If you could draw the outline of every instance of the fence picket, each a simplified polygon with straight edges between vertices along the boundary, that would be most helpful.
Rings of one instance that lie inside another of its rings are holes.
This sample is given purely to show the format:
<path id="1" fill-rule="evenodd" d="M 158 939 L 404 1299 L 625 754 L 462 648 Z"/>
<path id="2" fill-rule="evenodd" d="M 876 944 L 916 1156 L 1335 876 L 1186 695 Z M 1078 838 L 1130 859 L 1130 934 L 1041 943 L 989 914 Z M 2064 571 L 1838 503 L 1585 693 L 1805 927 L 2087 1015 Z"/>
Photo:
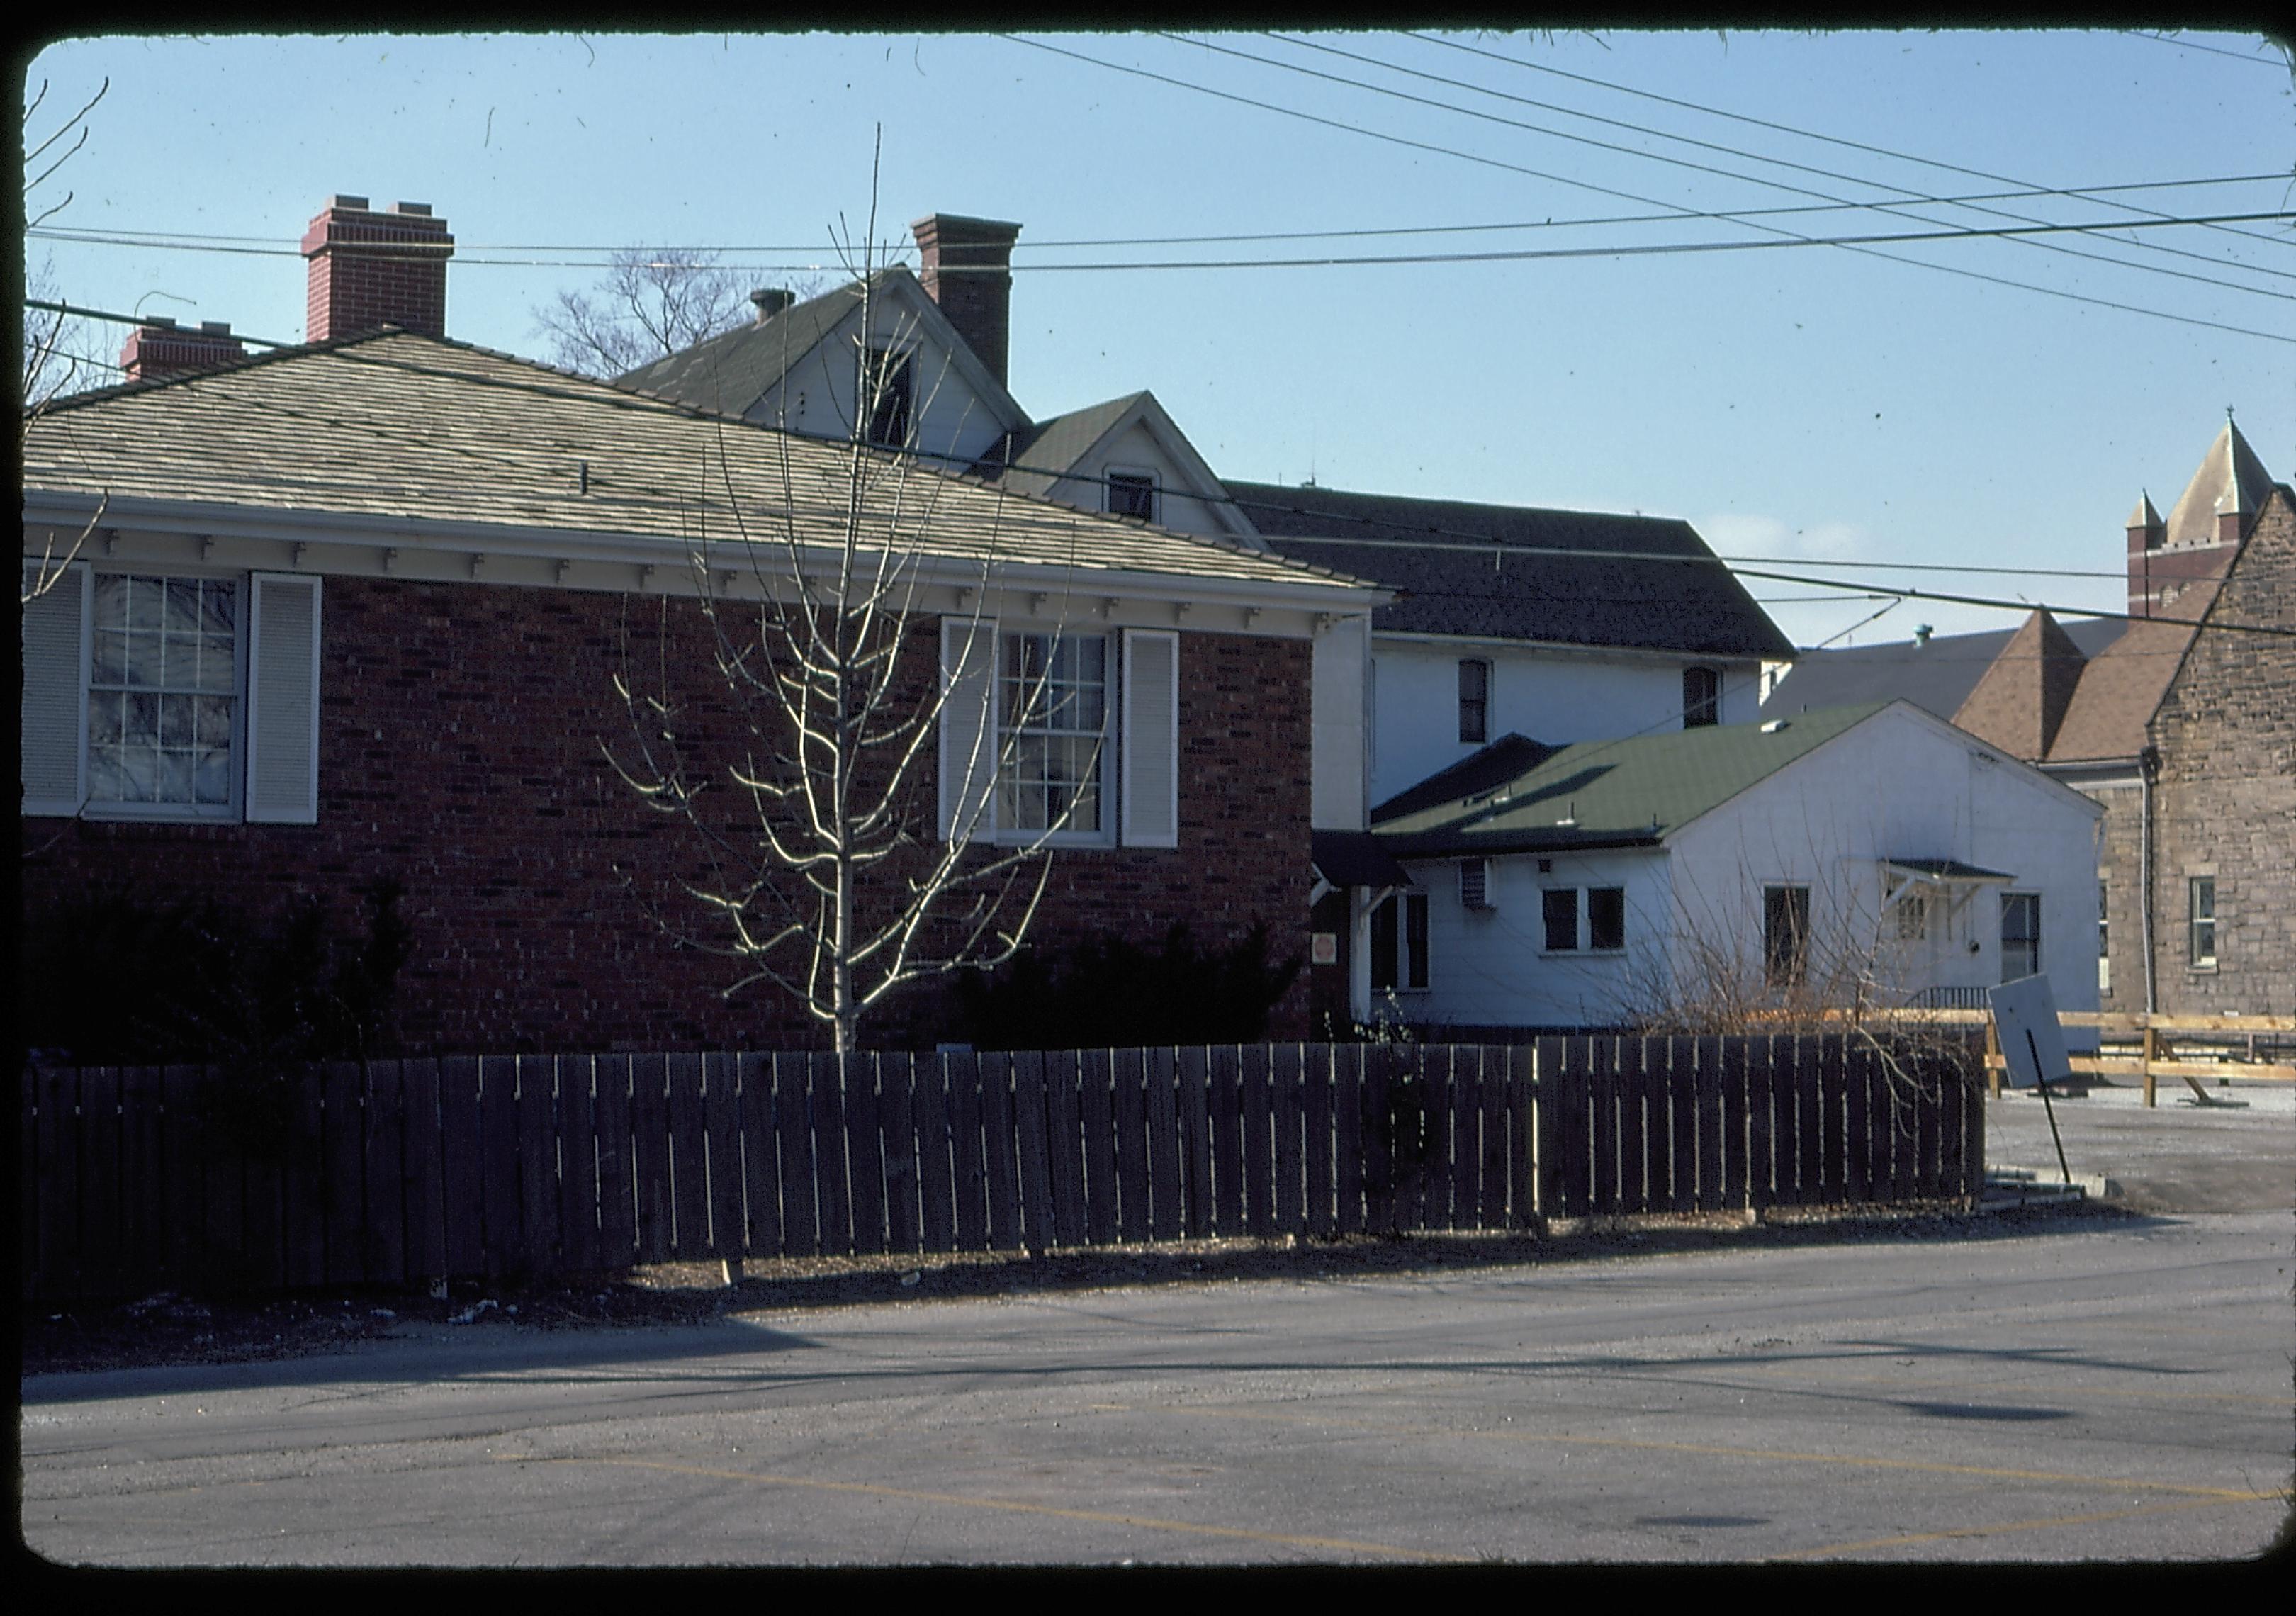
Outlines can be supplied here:
<path id="1" fill-rule="evenodd" d="M 877 1074 L 881 1140 L 883 1163 L 886 1250 L 895 1252 L 915 1252 L 921 1246 L 918 1147 L 914 1123 L 914 1058 L 905 1051 L 883 1051 L 873 1057 Z"/>
<path id="2" fill-rule="evenodd" d="M 816 1157 L 813 1140 L 812 1057 L 803 1053 L 781 1053 L 770 1055 L 772 1104 L 779 1177 L 780 1244 L 766 1256 L 812 1257 L 821 1254 Z"/>
<path id="3" fill-rule="evenodd" d="M 1111 1050 L 1099 1048 L 1078 1052 L 1077 1062 L 1077 1093 L 1084 1177 L 1086 1243 L 1095 1246 L 1110 1245 L 1117 1241 L 1120 1211 L 1111 1088 L 1112 1062 Z"/>
<path id="4" fill-rule="evenodd" d="M 667 1126 L 664 1136 L 669 1211 L 667 1256 L 671 1259 L 693 1260 L 709 1255 L 707 1184 L 702 1106 L 703 1066 L 701 1053 L 682 1051 L 668 1054 L 663 1070 Z"/>
<path id="5" fill-rule="evenodd" d="M 711 1052 L 702 1056 L 702 1125 L 704 1163 L 707 1174 L 708 1254 L 722 1260 L 744 1259 L 749 1250 L 745 1210 L 738 1064 L 736 1055 L 728 1052 Z M 563 1107 L 565 1061 L 560 1061 L 562 1113 Z"/>
<path id="6" fill-rule="evenodd" d="M 1242 1161 L 1239 1181 L 1242 1227 L 1254 1237 L 1267 1239 L 1275 1233 L 1272 1207 L 1275 1171 L 1272 1158 L 1271 1096 L 1271 1048 L 1265 1045 L 1238 1046 L 1240 1144 Z"/>
<path id="7" fill-rule="evenodd" d="M 1328 1043 L 1304 1046 L 1302 1069 L 1303 1154 L 1303 1223 L 1308 1235 L 1328 1238 L 1337 1228 L 1333 1131 L 1333 1049 Z"/>
<path id="8" fill-rule="evenodd" d="M 638 1233 L 631 1114 L 634 1060 L 625 1054 L 597 1056 L 593 1062 L 593 1111 L 598 1182 L 598 1248 L 600 1267 L 613 1268 L 636 1261 Z"/>
<path id="9" fill-rule="evenodd" d="M 987 1087 L 989 1079 L 980 1057 L 969 1051 L 953 1051 L 941 1057 L 949 1105 L 952 1187 L 953 1250 L 972 1251 L 992 1248 L 995 1221 L 990 1213 L 991 1179 L 984 1152 L 984 1119 L 988 1111 Z"/>
<path id="10" fill-rule="evenodd" d="M 1365 1175 L 1365 1045 L 1349 1044 L 1332 1046 L 1332 1102 L 1333 1136 L 1336 1226 L 1342 1235 L 1365 1232 L 1366 1208 Z"/>
<path id="11" fill-rule="evenodd" d="M 1510 1216 L 1509 1077 L 1513 1051 L 1506 1046 L 1486 1046 L 1478 1052 L 1480 1072 L 1479 1118 L 1478 1226 L 1490 1231 L 1515 1226 Z"/>
<path id="12" fill-rule="evenodd" d="M 1292 1044 L 1278 1046 L 1271 1052 L 1269 1083 L 1269 1112 L 1273 1135 L 1273 1234 L 1295 1237 L 1305 1233 L 1302 1179 L 1303 1087 L 1307 1065 L 1306 1046 Z"/>
<path id="13" fill-rule="evenodd" d="M 668 1078 L 669 1056 L 649 1053 L 632 1056 L 630 1067 L 629 1127 L 635 1224 L 634 1261 L 654 1264 L 671 1259 L 674 1247 Z"/>
<path id="14" fill-rule="evenodd" d="M 442 1275 L 474 1276 L 487 1270 L 482 1185 L 484 1174 L 479 1105 L 481 1064 L 478 1057 L 444 1057 L 439 1067 L 440 1099 L 442 1222 L 446 1248 Z M 315 1161 L 312 1194 L 324 1195 L 324 1158 L 320 1132 L 324 1121 L 314 1105 L 313 1152 Z"/>
<path id="15" fill-rule="evenodd" d="M 811 1056 L 808 1077 L 816 1184 L 817 1235 L 822 1254 L 839 1255 L 855 1251 L 850 1184 L 856 1169 L 849 1156 L 846 1071 L 847 1059 L 831 1052 L 817 1052 Z"/>
<path id="16" fill-rule="evenodd" d="M 947 1056 L 929 1053 L 914 1055 L 910 1061 L 912 1119 L 915 1140 L 916 1185 L 922 1250 L 934 1253 L 957 1251 L 953 1190 L 951 1109 Z"/>
<path id="17" fill-rule="evenodd" d="M 403 1082 L 399 1062 L 373 1061 L 365 1063 L 362 1101 L 365 1112 L 365 1209 L 362 1265 L 368 1284 L 399 1284 L 406 1280 L 406 1202 Z M 248 1204 L 251 1213 L 258 1199 L 256 1163 L 249 1161 Z"/>
<path id="18" fill-rule="evenodd" d="M 1825 1057 L 1824 1046 L 1832 1034 L 1802 1034 L 1797 1040 L 1793 1069 L 1797 1088 L 1800 1159 L 1798 1177 L 1803 1204 L 1822 1204 L 1825 1198 L 1824 1150 L 1825 1125 L 1820 1079 Z"/>
<path id="19" fill-rule="evenodd" d="M 1742 1062 L 1745 1087 L 1746 1150 L 1745 1185 L 1748 1209 L 1757 1213 L 1776 1204 L 1776 1117 L 1773 1090 L 1771 1038 L 1767 1035 L 1742 1036 L 1733 1040 Z"/>
<path id="20" fill-rule="evenodd" d="M 401 1061 L 404 1198 L 406 1211 L 405 1267 L 409 1278 L 440 1278 L 447 1274 L 443 1173 L 445 1159 L 440 1127 L 439 1063 L 435 1059 Z M 290 1213 L 286 1220 L 291 1231 L 295 1221 Z M 291 1273 L 294 1259 L 291 1245 L 289 1253 Z M 282 1188 L 291 1186 L 292 1178 L 286 1178 Z"/>
<path id="21" fill-rule="evenodd" d="M 1079 1092 L 1082 1083 L 1081 1051 L 1054 1051 L 1043 1054 L 1046 1101 L 1046 1155 L 1052 1185 L 1054 1235 L 1060 1245 L 1074 1248 L 1083 1246 L 1087 1240 L 1084 1150 L 1079 1115 Z"/>
<path id="22" fill-rule="evenodd" d="M 1029 1251 L 1040 1254 L 1063 1243 L 1055 1224 L 1052 1169 L 1048 1156 L 1049 1100 L 1046 1076 L 1046 1059 L 1041 1051 L 1020 1051 L 1004 1058 L 1010 1060 L 1013 1081 L 1013 1098 L 1023 1242 Z"/>
<path id="23" fill-rule="evenodd" d="M 173 1214 L 161 1155 L 161 1073 L 157 1067 L 123 1069 L 121 1078 L 122 1167 L 127 1192 L 123 1205 L 127 1289 L 141 1296 L 167 1287 L 171 1274 L 167 1262 L 167 1231 Z M 293 1141 L 294 1110 L 312 1091 L 311 1084 L 298 1083 L 289 1099 L 288 1141 Z M 35 1175 L 28 1170 L 22 1181 L 25 1207 L 34 1206 Z M 37 1144 L 28 1112 L 20 1144 L 29 1153 Z M 33 1276 L 32 1248 L 27 1243 L 22 1278 L 29 1282 Z M 20 1234 L 28 1243 L 35 1233 L 33 1219 L 26 1218 Z M 283 1283 L 297 1284 L 291 1272 L 283 1272 Z M 28 1084 L 25 1093 L 29 1105 L 33 1092 Z"/>
<path id="24" fill-rule="evenodd" d="M 1944 1100 L 1944 1085 L 1933 1070 L 1926 1070 L 1917 1111 L 1916 1147 L 1913 1194 L 1922 1200 L 1934 1199 L 1939 1193 L 1939 1143 Z"/>
<path id="25" fill-rule="evenodd" d="M 1699 1207 L 1699 1041 L 1689 1035 L 1667 1038 L 1666 1091 L 1669 1122 L 1669 1207 L 1677 1213 L 1692 1212 Z"/>
<path id="26" fill-rule="evenodd" d="M 1128 1243 L 1145 1243 L 1151 1236 L 1149 1162 L 1146 1138 L 1147 1087 L 1144 1051 L 1133 1048 L 1113 1052 L 1111 1058 L 1111 1105 L 1113 1110 L 1119 1207 L 1119 1237 Z"/>
<path id="27" fill-rule="evenodd" d="M 1374 1045 L 1365 1049 L 1361 1098 L 1365 1233 L 1392 1235 L 1397 1230 L 1396 1144 L 1398 1123 L 1391 1091 L 1396 1046 Z"/>
<path id="28" fill-rule="evenodd" d="M 1839 1205 L 1846 1200 L 1848 1143 L 1846 1126 L 1848 1089 L 1847 1035 L 1828 1033 L 1820 1035 L 1816 1081 L 1820 1125 L 1819 1194 L 1824 1204 Z"/>
<path id="29" fill-rule="evenodd" d="M 324 1066 L 322 1177 L 326 1215 L 325 1282 L 330 1284 L 358 1284 L 364 1280 L 365 1144 L 362 1099 L 363 1072 L 356 1062 L 332 1062 Z M 211 1174 L 209 1181 L 211 1200 L 217 1182 Z M 202 1148 L 212 1149 L 212 1141 L 205 1141 Z"/>
<path id="30" fill-rule="evenodd" d="M 1454 1110 L 1455 1069 L 1461 1052 L 1456 1046 L 1426 1046 L 1421 1061 L 1423 1153 L 1414 1227 L 1444 1231 L 1452 1227 L 1456 1149 Z"/>
<path id="31" fill-rule="evenodd" d="M 1872 1059 L 1870 1050 L 1860 1038 L 1849 1043 L 1842 1055 L 1843 1120 L 1844 1158 L 1841 1198 L 1849 1204 L 1865 1204 L 1873 1202 L 1870 1120 Z"/>
<path id="32" fill-rule="evenodd" d="M 981 1113 L 982 1161 L 989 1249 L 1017 1252 L 1028 1249 L 1022 1213 L 1024 1177 L 1019 1147 L 1014 1058 L 1008 1053 L 996 1052 L 977 1055 Z"/>
<path id="33" fill-rule="evenodd" d="M 1211 1232 L 1226 1238 L 1242 1235 L 1242 1202 L 1241 1182 L 1243 1158 L 1242 1138 L 1241 1047 L 1225 1044 L 1210 1047 L 1208 1106 L 1210 1122 L 1212 1210 Z"/>
<path id="34" fill-rule="evenodd" d="M 81 1285 L 94 1295 L 119 1294 L 121 1282 L 119 1196 L 121 1182 L 117 1068 L 92 1067 L 80 1070 L 76 1113 L 78 1171 L 79 1229 L 78 1262 Z"/>
<path id="35" fill-rule="evenodd" d="M 1185 1226 L 1182 1196 L 1183 1170 L 1178 1121 L 1178 1070 L 1177 1051 L 1158 1047 L 1145 1052 L 1145 1069 L 1149 1154 L 1151 1179 L 1151 1237 L 1162 1242 L 1177 1238 Z"/>
<path id="36" fill-rule="evenodd" d="M 1216 1226 L 1211 1170 L 1210 1052 L 1205 1046 L 1184 1046 L 1177 1052 L 1179 1127 L 1183 1143 L 1185 1234 L 1191 1238 L 1208 1236 Z"/>
<path id="37" fill-rule="evenodd" d="M 559 1056 L 555 1063 L 558 1136 L 558 1201 L 556 1223 L 561 1264 L 565 1271 L 586 1274 L 598 1268 L 598 1206 L 594 1112 L 595 1058 L 589 1055 Z"/>

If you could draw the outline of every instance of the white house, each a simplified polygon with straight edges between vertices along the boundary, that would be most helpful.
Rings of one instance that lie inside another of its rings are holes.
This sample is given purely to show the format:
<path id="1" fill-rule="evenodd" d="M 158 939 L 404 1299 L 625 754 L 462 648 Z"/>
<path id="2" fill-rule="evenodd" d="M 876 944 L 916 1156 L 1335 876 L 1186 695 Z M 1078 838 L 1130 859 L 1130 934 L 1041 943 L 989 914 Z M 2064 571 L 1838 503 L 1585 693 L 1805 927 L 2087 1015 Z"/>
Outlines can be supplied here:
<path id="1" fill-rule="evenodd" d="M 1554 748 L 1512 734 L 1375 810 L 1373 836 L 1411 882 L 1375 915 L 1366 963 L 1375 997 L 1411 1023 L 1481 1028 L 1612 1025 L 1714 1002 L 1841 1001 L 1860 989 L 1890 1003 L 1962 997 L 2038 972 L 2048 976 L 2061 1010 L 2095 1010 L 2095 824 L 2102 810 L 2078 792 L 1905 701 L 1814 711 L 1762 726 L 1721 726 Z"/>

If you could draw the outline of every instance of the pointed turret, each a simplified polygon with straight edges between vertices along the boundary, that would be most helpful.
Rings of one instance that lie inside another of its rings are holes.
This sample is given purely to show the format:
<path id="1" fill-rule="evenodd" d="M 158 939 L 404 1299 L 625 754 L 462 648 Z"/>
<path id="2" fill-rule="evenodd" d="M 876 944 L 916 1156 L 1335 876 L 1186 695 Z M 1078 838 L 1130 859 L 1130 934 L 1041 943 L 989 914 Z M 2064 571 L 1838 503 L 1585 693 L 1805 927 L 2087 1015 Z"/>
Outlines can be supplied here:
<path id="1" fill-rule="evenodd" d="M 2165 546 L 2172 547 L 2238 541 L 2240 521 L 2257 512 L 2273 480 L 2234 422 L 2228 418 L 2167 519 Z"/>

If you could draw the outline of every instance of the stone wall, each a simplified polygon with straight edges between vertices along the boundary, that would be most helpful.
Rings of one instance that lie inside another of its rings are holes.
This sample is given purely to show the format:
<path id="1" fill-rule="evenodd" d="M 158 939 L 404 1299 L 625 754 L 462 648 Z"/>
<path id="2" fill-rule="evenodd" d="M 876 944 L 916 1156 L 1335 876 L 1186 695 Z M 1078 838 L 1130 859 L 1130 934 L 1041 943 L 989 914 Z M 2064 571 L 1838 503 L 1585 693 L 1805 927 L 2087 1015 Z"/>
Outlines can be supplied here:
<path id="1" fill-rule="evenodd" d="M 2200 633 L 2149 727 L 2161 760 L 2156 792 L 2155 940 L 2160 1009 L 2166 1013 L 2296 1013 L 2296 639 L 2206 629 Z M 2208 619 L 2296 628 L 2296 501 L 2284 485 L 2269 495 Z M 2191 965 L 2187 881 L 2198 873 L 2214 874 L 2218 933 L 2215 969 Z"/>

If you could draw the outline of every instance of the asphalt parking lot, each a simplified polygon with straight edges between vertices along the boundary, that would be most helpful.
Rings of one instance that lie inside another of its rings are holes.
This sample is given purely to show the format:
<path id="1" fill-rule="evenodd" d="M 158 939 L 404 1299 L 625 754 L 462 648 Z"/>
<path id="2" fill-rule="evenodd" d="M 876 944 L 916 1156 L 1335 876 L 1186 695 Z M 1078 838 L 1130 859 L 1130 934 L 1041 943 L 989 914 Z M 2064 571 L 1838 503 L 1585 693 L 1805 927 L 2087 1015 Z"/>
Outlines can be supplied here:
<path id="1" fill-rule="evenodd" d="M 2201 1105 L 2185 1084 L 2171 1079 L 2159 1083 L 2156 1106 L 2144 1107 L 2141 1087 L 2129 1084 L 2091 1087 L 2084 1097 L 2055 1097 L 2047 1107 L 2030 1091 L 2005 1094 L 1987 1105 L 1988 1168 L 2011 1164 L 2031 1168 L 2050 1179 L 2060 1176 L 2047 1112 L 2054 1110 L 2067 1166 L 2077 1177 L 2101 1176 L 2112 1179 L 2120 1191 L 2111 1203 L 2144 1212 L 2222 1212 L 2296 1209 L 2296 1082 L 2253 1082 L 2207 1087 L 2214 1104 Z"/>

